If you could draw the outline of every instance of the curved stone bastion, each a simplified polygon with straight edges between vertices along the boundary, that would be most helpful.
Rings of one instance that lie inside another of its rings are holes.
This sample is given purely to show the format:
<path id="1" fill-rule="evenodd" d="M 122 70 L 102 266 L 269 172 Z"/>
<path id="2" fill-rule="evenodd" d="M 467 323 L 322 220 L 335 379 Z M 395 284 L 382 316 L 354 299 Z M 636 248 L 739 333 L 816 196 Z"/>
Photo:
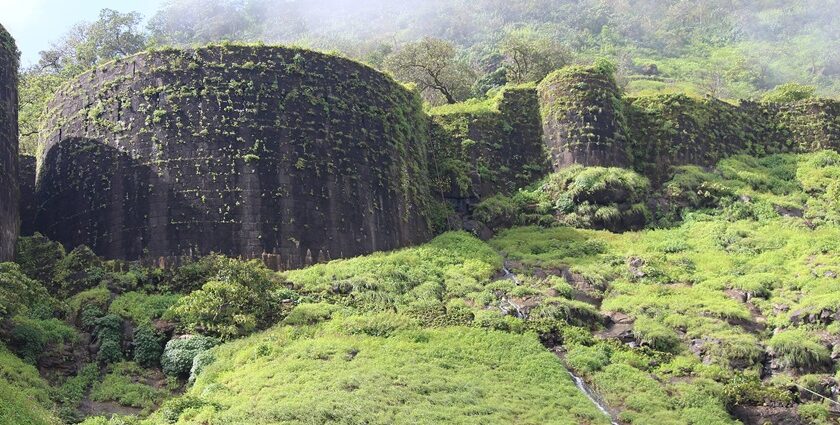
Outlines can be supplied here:
<path id="1" fill-rule="evenodd" d="M 14 40 L 0 24 L 0 261 L 10 261 L 13 257 L 15 245 L 19 230 L 19 192 L 17 180 L 18 172 L 18 110 L 17 89 L 18 53 Z"/>
<path id="2" fill-rule="evenodd" d="M 95 68 L 61 89 L 49 104 L 42 141 L 36 195 L 36 229 L 68 246 L 87 244 L 98 254 L 117 259 L 152 259 L 200 255 L 212 252 L 264 260 L 275 269 L 295 268 L 314 262 L 396 248 L 424 241 L 430 236 L 427 164 L 428 124 L 418 96 L 386 76 L 356 62 L 306 50 L 277 47 L 221 45 L 185 50 L 172 49 L 146 52 Z"/>

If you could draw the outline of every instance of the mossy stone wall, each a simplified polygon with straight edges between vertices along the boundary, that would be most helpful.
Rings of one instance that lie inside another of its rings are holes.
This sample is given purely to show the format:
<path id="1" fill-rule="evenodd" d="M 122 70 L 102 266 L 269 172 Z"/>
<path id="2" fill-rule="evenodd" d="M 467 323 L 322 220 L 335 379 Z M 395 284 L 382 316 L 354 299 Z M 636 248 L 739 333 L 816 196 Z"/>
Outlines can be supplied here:
<path id="1" fill-rule="evenodd" d="M 559 169 L 575 164 L 590 166 L 626 166 L 631 163 L 626 148 L 629 140 L 620 95 L 611 71 L 593 67 L 571 66 L 556 71 L 545 77 L 538 86 L 544 137 L 554 168 Z"/>
<path id="2" fill-rule="evenodd" d="M 597 67 L 568 67 L 551 74 L 539 86 L 545 143 L 552 151 L 552 164 L 556 170 L 571 165 L 631 167 L 651 178 L 655 183 L 667 178 L 671 166 L 690 164 L 711 165 L 725 157 L 736 154 L 763 155 L 785 152 L 807 152 L 823 149 L 840 149 L 840 101 L 816 99 L 784 104 L 743 101 L 737 105 L 712 98 L 700 99 L 677 94 L 622 98 L 611 73 Z"/>
<path id="3" fill-rule="evenodd" d="M 20 226 L 20 236 L 31 236 L 34 232 L 36 210 L 35 197 L 36 167 L 36 157 L 28 155 L 20 155 L 18 163 L 18 182 L 20 193 L 20 201 L 19 205 L 21 228 Z"/>
<path id="4" fill-rule="evenodd" d="M 17 78 L 19 57 L 15 42 L 8 32 L 0 24 L 0 262 L 9 261 L 13 258 L 15 244 L 19 230 L 19 192 L 17 180 L 18 172 L 18 123 L 17 114 L 18 109 Z"/>
<path id="5" fill-rule="evenodd" d="M 217 252 L 235 256 L 263 258 L 271 267 L 284 269 L 423 242 L 430 237 L 427 151 L 429 128 L 417 95 L 384 75 L 355 62 L 306 50 L 264 46 L 217 45 L 195 49 L 150 51 L 93 69 L 60 90 L 48 107 L 36 193 L 39 206 L 35 229 L 69 246 L 87 244 L 102 256 L 125 259 L 182 257 Z"/>
<path id="6" fill-rule="evenodd" d="M 505 87 L 495 99 L 488 104 L 486 109 L 447 113 L 431 113 L 431 147 L 428 151 L 433 194 L 450 201 L 477 200 L 500 193 L 510 193 L 533 182 L 547 174 L 549 166 L 542 141 L 542 130 L 539 118 L 539 104 L 534 87 Z"/>

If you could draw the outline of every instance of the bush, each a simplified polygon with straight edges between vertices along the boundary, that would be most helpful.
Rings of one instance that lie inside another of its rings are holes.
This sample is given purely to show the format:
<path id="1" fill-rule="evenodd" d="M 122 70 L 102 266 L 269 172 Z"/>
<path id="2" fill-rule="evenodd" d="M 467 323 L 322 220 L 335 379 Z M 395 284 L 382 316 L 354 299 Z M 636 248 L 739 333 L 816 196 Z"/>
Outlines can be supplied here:
<path id="1" fill-rule="evenodd" d="M 47 320 L 36 319 L 20 316 L 15 316 L 12 321 L 13 327 L 10 338 L 10 345 L 19 356 L 30 363 L 34 363 L 43 352 L 49 344 L 57 344 L 74 341 L 78 336 L 76 330 L 65 323 L 57 319 L 45 319 Z"/>
<path id="2" fill-rule="evenodd" d="M 49 286 L 53 282 L 56 272 L 56 268 L 58 264 L 65 256 L 65 251 L 63 247 L 60 243 L 51 241 L 39 233 L 35 233 L 32 237 L 22 237 L 18 239 L 16 249 L 16 262 L 21 266 L 21 270 L 28 276 Z"/>
<path id="3" fill-rule="evenodd" d="M 188 375 L 193 365 L 194 358 L 199 354 L 215 346 L 219 342 L 214 338 L 196 335 L 194 336 L 186 336 L 170 340 L 165 346 L 161 360 L 161 365 L 163 370 L 167 375 L 184 377 Z"/>
<path id="4" fill-rule="evenodd" d="M 48 318 L 51 308 L 54 303 L 44 287 L 39 282 L 29 278 L 23 273 L 18 265 L 13 263 L 0 263 L 0 322 L 15 315 L 20 314 L 44 318 L 45 312 Z"/>
<path id="5" fill-rule="evenodd" d="M 120 316 L 133 322 L 138 324 L 150 322 L 163 316 L 168 309 L 177 302 L 180 297 L 179 295 L 162 294 L 147 294 L 139 292 L 127 292 L 114 299 L 109 308 L 109 312 Z"/>
<path id="6" fill-rule="evenodd" d="M 95 333 L 100 343 L 100 347 L 97 356 L 98 361 L 107 364 L 117 362 L 123 359 L 122 346 L 122 320 L 119 316 L 113 315 L 107 315 L 96 320 Z"/>
<path id="7" fill-rule="evenodd" d="M 801 329 L 789 329 L 776 334 L 768 341 L 768 345 L 771 349 L 774 356 L 783 366 L 807 370 L 822 367 L 830 361 L 830 353 L 828 349 L 807 332 Z"/>
<path id="8" fill-rule="evenodd" d="M 162 341 L 162 337 L 150 324 L 141 324 L 136 329 L 133 336 L 134 354 L 134 361 L 138 364 L 144 367 L 153 367 L 159 364 L 161 356 L 163 352 Z"/>
<path id="9" fill-rule="evenodd" d="M 171 310 L 172 316 L 180 321 L 182 326 L 192 331 L 198 331 L 224 339 L 228 339 L 246 335 L 258 329 L 263 329 L 277 322 L 285 315 L 287 308 L 285 301 L 297 299 L 297 295 L 284 287 L 279 279 L 258 260 L 244 262 L 218 256 L 219 266 L 215 278 L 204 284 L 201 288 L 178 300 Z"/>
<path id="10" fill-rule="evenodd" d="M 188 383 L 190 384 L 194 383 L 197 378 L 205 368 L 214 362 L 215 358 L 212 351 L 207 350 L 198 353 L 194 358 L 190 370 Z"/>
<path id="11" fill-rule="evenodd" d="M 338 307 L 332 304 L 324 303 L 304 303 L 296 306 L 289 314 L 284 321 L 285 324 L 290 325 L 311 325 L 323 321 L 328 320 L 337 309 Z"/>
<path id="12" fill-rule="evenodd" d="M 642 315 L 636 319 L 633 326 L 633 332 L 640 344 L 646 345 L 655 350 L 666 352 L 675 352 L 679 351 L 680 345 L 680 339 L 674 330 L 667 326 L 655 320 Z"/>
<path id="13" fill-rule="evenodd" d="M 165 390 L 156 389 L 142 382 L 146 380 L 146 372 L 135 363 L 127 362 L 112 364 L 103 380 L 94 384 L 90 394 L 91 400 L 103 402 L 113 401 L 123 406 L 148 409 L 161 402 L 167 394 Z"/>
<path id="14" fill-rule="evenodd" d="M 57 293 L 63 296 L 70 296 L 91 288 L 98 286 L 106 277 L 106 273 L 102 266 L 102 262 L 88 247 L 81 245 L 72 251 L 58 262 L 56 269 L 55 280 Z"/>
<path id="15" fill-rule="evenodd" d="M 792 82 L 779 85 L 774 88 L 763 95 L 761 100 L 764 102 L 777 102 L 777 103 L 798 101 L 813 98 L 816 93 L 816 87 L 812 86 L 804 85 Z"/>

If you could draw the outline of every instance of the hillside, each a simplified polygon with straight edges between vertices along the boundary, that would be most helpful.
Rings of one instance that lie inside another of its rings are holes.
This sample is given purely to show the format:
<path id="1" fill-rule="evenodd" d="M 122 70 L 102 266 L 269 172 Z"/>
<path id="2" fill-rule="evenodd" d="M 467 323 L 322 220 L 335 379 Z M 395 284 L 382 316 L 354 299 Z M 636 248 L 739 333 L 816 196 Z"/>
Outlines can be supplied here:
<path id="1" fill-rule="evenodd" d="M 0 25 L 0 425 L 466 424 L 840 425 L 840 130 L 838 2 L 689 2 L 432 0 L 412 8 L 390 1 L 173 0 L 165 3 L 142 29 L 140 14 L 104 9 L 96 21 L 76 25 L 31 67 L 21 69 L 17 43 Z"/>
<path id="2" fill-rule="evenodd" d="M 78 249 L 68 253 L 39 236 L 21 239 L 17 265 L 5 265 L 3 279 L 27 284 L 12 293 L 22 300 L 6 315 L 13 328 L 2 338 L 15 354 L 38 364 L 53 390 L 34 373 L 6 376 L 6 385 L 33 392 L 15 403 L 35 403 L 44 410 L 28 408 L 31 423 L 51 423 L 49 411 L 66 420 L 105 413 L 153 413 L 146 419 L 87 419 L 87 423 L 244 423 L 397 423 L 606 423 L 607 418 L 575 387 L 564 366 L 589 382 L 619 423 L 832 423 L 837 299 L 833 284 L 840 266 L 835 247 L 840 231 L 832 195 L 840 154 L 825 152 L 730 158 L 707 171 L 691 166 L 680 168 L 662 188 L 646 194 L 661 206 L 653 214 L 671 223 L 670 227 L 617 234 L 563 226 L 585 217 L 586 201 L 574 211 L 542 215 L 543 226 L 504 229 L 486 243 L 461 232 L 447 233 L 420 247 L 332 262 L 275 275 L 258 264 L 210 257 L 180 268 L 165 270 L 103 262 Z M 633 172 L 583 167 L 571 185 L 590 194 L 594 186 L 617 190 Z M 45 297 L 43 283 L 20 276 L 39 277 L 53 293 L 71 295 L 63 301 Z M 61 363 L 61 353 L 86 353 L 71 364 Z M 20 370 L 15 357 L 7 354 L 3 370 Z M 539 183 L 531 196 L 555 196 Z M 40 315 L 49 299 L 57 318 Z M 533 218 L 527 208 L 513 220 L 524 223 Z M 274 317 L 264 322 L 257 308 L 269 308 Z M 207 336 L 165 340 L 184 332 Z M 270 328 L 243 339 L 236 338 L 265 327 Z"/>

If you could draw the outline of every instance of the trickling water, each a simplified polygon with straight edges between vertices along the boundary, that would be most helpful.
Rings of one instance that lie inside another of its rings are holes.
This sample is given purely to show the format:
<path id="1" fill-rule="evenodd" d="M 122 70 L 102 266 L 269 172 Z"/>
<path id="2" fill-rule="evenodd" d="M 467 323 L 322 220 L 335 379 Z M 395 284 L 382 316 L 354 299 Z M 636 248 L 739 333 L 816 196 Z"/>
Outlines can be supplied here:
<path id="1" fill-rule="evenodd" d="M 613 416 L 601 401 L 600 396 L 589 387 L 583 379 L 573 374 L 564 363 L 567 369 L 567 372 L 572 378 L 578 390 L 584 394 L 598 409 L 602 413 L 609 418 L 612 425 L 620 425 L 614 420 Z M 513 308 L 516 316 L 523 319 L 527 319 L 527 315 L 523 314 L 517 306 L 504 297 L 502 299 L 502 307 L 503 311 L 508 311 L 503 304 L 506 304 Z M 517 285 L 520 285 L 520 282 L 516 276 L 510 270 L 503 266 L 502 270 L 504 274 L 503 278 L 511 280 Z"/>
<path id="2" fill-rule="evenodd" d="M 614 421 L 612 415 L 602 403 L 601 404 L 600 398 L 586 383 L 583 379 L 575 375 L 571 371 L 567 371 L 572 378 L 575 383 L 576 387 L 602 412 L 605 416 L 609 417 L 612 425 L 620 425 Z"/>
<path id="3" fill-rule="evenodd" d="M 504 274 L 503 278 L 511 280 L 517 285 L 520 285 L 520 281 L 518 279 L 510 270 L 505 267 L 502 268 Z"/>

